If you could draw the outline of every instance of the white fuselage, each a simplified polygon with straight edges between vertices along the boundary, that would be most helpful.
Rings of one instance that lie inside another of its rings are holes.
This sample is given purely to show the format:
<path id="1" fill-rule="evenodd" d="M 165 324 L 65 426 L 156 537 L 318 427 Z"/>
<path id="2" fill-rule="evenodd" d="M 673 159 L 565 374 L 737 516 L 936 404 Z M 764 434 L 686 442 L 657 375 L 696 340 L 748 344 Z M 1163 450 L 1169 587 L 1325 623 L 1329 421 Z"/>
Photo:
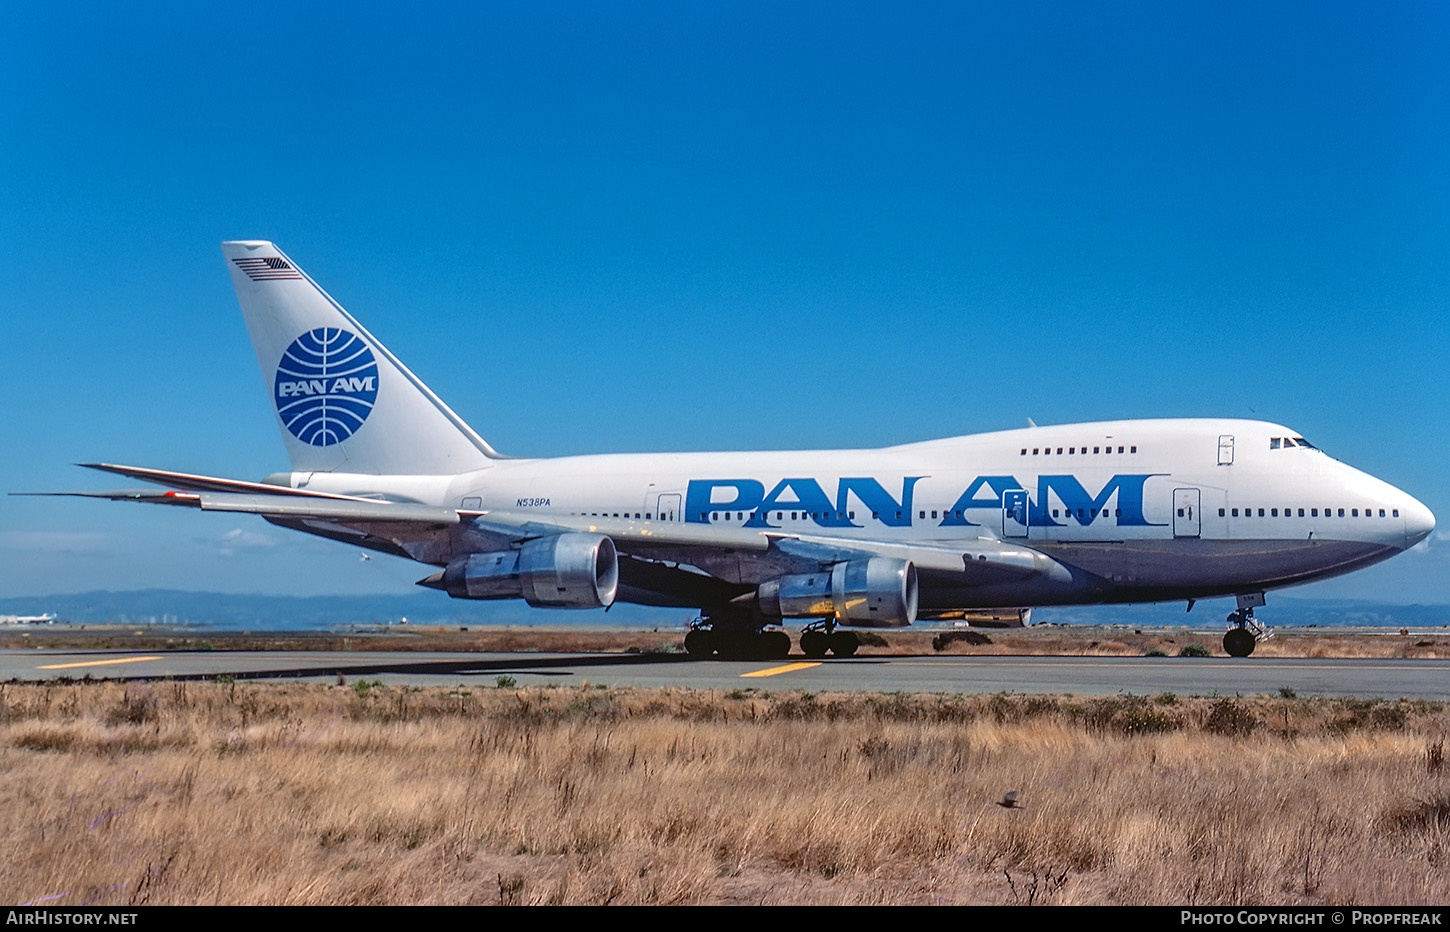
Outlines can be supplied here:
<path id="1" fill-rule="evenodd" d="M 922 606 L 929 609 L 1174 599 L 1253 592 L 1342 573 L 1383 559 L 1424 539 L 1435 526 L 1430 510 L 1405 492 L 1323 454 L 1286 427 L 1258 421 L 1181 419 L 1108 422 L 1029 428 L 867 450 L 619 455 L 493 460 L 488 467 L 456 476 L 371 476 L 352 473 L 291 474 L 289 485 L 467 510 L 538 514 L 540 518 L 593 517 L 752 531 L 773 535 L 950 546 L 983 540 L 1017 543 L 1049 555 L 1071 571 L 1022 583 L 970 584 L 947 573 L 922 572 Z M 707 572 L 744 586 L 773 570 L 727 565 L 716 555 Z"/>

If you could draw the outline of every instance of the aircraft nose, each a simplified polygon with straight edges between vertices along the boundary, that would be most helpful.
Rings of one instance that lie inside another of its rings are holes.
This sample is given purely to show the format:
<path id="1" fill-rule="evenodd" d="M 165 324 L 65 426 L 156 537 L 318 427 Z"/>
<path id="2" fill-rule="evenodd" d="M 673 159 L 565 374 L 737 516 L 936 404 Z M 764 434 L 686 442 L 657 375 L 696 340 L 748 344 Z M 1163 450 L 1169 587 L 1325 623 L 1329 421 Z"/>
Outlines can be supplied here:
<path id="1" fill-rule="evenodd" d="M 1433 514 L 1424 504 L 1414 499 L 1410 499 L 1404 507 L 1405 521 L 1405 547 L 1408 549 L 1428 537 L 1435 528 L 1435 519 Z"/>

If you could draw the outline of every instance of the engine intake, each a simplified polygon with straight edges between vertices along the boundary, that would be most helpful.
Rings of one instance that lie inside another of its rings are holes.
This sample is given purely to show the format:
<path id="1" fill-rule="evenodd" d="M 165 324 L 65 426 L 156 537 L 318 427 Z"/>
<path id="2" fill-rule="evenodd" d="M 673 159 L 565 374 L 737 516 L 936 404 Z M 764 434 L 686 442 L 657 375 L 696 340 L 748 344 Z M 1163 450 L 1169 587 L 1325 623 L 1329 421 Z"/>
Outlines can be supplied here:
<path id="1" fill-rule="evenodd" d="M 918 582 L 915 568 L 911 561 L 884 557 L 873 557 L 836 564 L 820 573 L 784 576 L 761 584 L 756 594 L 762 614 L 774 617 L 791 618 L 834 616 L 839 624 L 866 627 L 896 627 L 911 625 L 916 617 L 918 602 Z"/>
<path id="2" fill-rule="evenodd" d="M 607 536 L 581 533 L 564 533 L 554 536 L 527 541 L 517 550 L 469 554 L 453 559 L 442 572 L 422 580 L 419 584 L 444 590 L 454 598 L 489 599 L 522 598 L 533 607 L 586 609 L 611 606 L 618 590 L 619 570 L 617 554 L 611 539 Z"/>

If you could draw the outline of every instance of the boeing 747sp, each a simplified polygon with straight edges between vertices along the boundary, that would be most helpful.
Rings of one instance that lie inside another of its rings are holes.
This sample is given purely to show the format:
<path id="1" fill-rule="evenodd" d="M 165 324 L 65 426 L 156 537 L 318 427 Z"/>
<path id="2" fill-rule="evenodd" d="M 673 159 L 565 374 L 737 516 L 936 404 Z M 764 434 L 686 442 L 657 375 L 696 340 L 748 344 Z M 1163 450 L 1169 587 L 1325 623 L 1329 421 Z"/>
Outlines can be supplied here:
<path id="1" fill-rule="evenodd" d="M 1268 590 L 1341 574 L 1384 560 L 1422 541 L 1435 527 L 1431 511 L 1409 494 L 1326 455 L 1293 429 L 1260 421 L 1207 419 L 1135 420 L 1028 428 L 864 450 L 596 455 L 543 459 L 502 457 L 274 244 L 243 240 L 222 247 L 277 416 L 292 470 L 252 482 L 109 464 L 93 467 L 165 487 L 164 491 L 120 491 L 77 494 L 259 515 L 274 524 L 414 560 L 437 568 L 419 583 L 468 599 L 517 599 L 544 608 L 595 608 L 623 602 L 698 610 L 686 642 L 690 654 L 779 657 L 790 651 L 786 620 L 802 622 L 800 648 L 809 656 L 855 652 L 853 626 L 876 627 L 1037 606 L 1238 598 L 1223 645 L 1230 655 L 1248 656 L 1263 632 L 1252 614 Z"/>

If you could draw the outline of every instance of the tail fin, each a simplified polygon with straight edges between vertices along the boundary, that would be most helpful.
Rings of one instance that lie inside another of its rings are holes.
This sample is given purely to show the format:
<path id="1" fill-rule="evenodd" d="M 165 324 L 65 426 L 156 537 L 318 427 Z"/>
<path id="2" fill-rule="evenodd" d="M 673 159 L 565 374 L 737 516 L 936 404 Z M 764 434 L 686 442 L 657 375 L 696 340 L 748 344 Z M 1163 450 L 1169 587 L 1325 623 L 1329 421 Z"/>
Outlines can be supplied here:
<path id="1" fill-rule="evenodd" d="M 294 472 L 331 471 L 383 474 L 445 475 L 480 469 L 499 455 L 378 341 L 271 242 L 240 241 L 221 244 L 264 379 L 269 380 L 282 434 Z"/>

